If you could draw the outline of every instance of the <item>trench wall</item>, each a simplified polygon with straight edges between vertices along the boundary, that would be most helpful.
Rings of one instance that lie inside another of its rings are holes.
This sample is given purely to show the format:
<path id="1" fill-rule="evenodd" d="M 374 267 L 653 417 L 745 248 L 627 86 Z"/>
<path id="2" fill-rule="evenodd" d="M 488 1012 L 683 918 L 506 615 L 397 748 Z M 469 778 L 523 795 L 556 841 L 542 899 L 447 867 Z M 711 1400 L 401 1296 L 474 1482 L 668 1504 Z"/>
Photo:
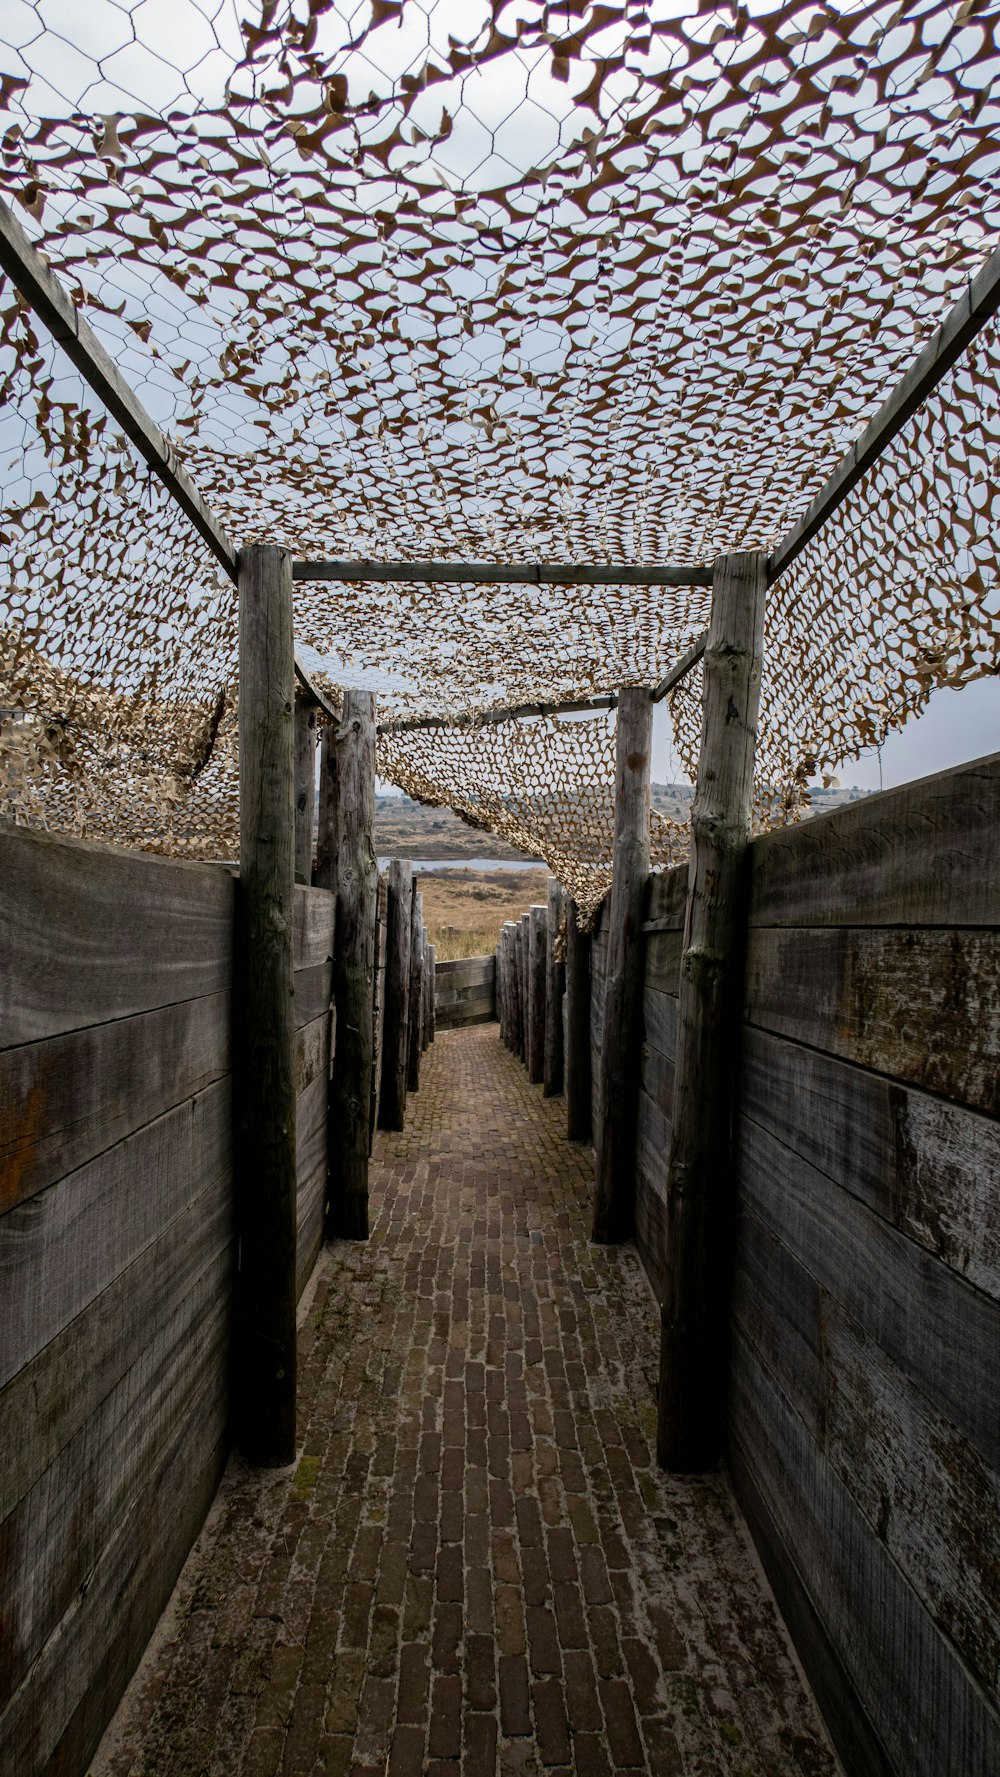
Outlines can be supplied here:
<path id="1" fill-rule="evenodd" d="M 454 1029 L 492 1021 L 496 1016 L 496 956 L 492 955 L 438 962 L 435 969 L 436 1025 L 439 1030 Z"/>
<path id="2" fill-rule="evenodd" d="M 22 1777 L 84 1771 L 165 1603 L 215 1492 L 228 1449 L 228 1358 L 234 1244 L 230 1064 L 230 1012 L 235 879 L 226 867 L 182 864 L 10 828 L 0 832 L 0 1419 L 0 1765 Z M 330 1064 L 333 898 L 327 891 L 298 887 L 294 931 L 300 1292 L 320 1247 L 326 1170 L 326 1082 Z"/>
<path id="3" fill-rule="evenodd" d="M 753 843 L 740 1072 L 736 1097 L 736 1231 L 728 1459 L 735 1486 L 800 1653 L 852 1777 L 957 1777 L 1000 1768 L 1000 1338 L 1000 757 L 993 757 L 762 837 Z M 659 1292 L 686 871 L 651 879 L 647 923 L 636 1181 L 636 1238 L 651 1281 Z M 601 941 L 594 946 L 594 1032 L 600 1046 Z"/>

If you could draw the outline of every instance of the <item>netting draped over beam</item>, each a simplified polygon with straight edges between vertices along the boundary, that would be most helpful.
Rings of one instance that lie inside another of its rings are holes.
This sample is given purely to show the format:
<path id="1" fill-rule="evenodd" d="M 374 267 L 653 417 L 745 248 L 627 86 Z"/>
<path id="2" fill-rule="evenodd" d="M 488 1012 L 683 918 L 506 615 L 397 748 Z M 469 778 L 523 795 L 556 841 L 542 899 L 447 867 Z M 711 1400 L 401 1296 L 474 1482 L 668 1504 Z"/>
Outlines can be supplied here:
<path id="1" fill-rule="evenodd" d="M 0 27 L 0 124 L 5 186 L 70 291 L 234 538 L 284 543 L 298 556 L 703 563 L 730 549 L 770 549 L 797 517 L 1000 234 L 996 6 L 933 1 L 698 8 L 693 1 L 387 0 L 263 0 L 243 25 L 233 0 L 8 1 Z M 7 285 L 0 302 L 3 603 L 0 654 L 5 804 L 19 816 L 169 850 L 224 856 L 234 841 L 235 600 L 185 520 L 173 513 Z M 998 337 L 992 325 L 771 593 L 759 768 L 761 818 L 794 812 L 810 774 L 831 770 L 921 705 L 935 684 L 959 683 L 1000 666 L 997 573 Z M 328 683 L 370 685 L 386 718 L 560 699 L 658 680 L 708 619 L 706 590 L 296 583 L 296 633 Z M 506 795 L 526 838 L 565 874 L 593 863 L 595 810 L 611 786 L 605 724 L 573 740 L 577 813 L 564 793 L 568 743 L 529 723 L 517 742 L 466 728 L 393 738 L 383 768 L 420 793 L 500 821 Z M 697 674 L 673 697 L 678 751 L 690 774 L 697 762 Z"/>

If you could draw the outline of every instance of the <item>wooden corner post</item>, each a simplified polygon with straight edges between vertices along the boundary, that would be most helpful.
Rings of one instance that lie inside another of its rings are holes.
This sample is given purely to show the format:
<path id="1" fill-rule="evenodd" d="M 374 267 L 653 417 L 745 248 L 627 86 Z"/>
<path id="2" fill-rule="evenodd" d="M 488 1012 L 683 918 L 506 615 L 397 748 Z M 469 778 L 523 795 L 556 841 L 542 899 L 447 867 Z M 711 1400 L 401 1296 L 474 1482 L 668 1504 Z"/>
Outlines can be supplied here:
<path id="1" fill-rule="evenodd" d="M 394 858 L 390 863 L 388 879 L 385 995 L 383 1013 L 383 1053 L 378 1127 L 391 1131 L 402 1131 L 405 1121 L 407 1090 L 413 877 L 412 865 Z"/>
<path id="2" fill-rule="evenodd" d="M 711 622 L 705 655 L 701 749 L 694 802 L 684 943 L 680 975 L 672 1124 L 667 1175 L 665 1292 L 662 1307 L 657 1451 L 660 1465 L 676 1472 L 698 1473 L 714 1465 L 722 1451 L 729 1333 L 732 1202 L 732 1089 L 739 1034 L 746 912 L 746 860 L 749 841 L 766 588 L 765 556 L 755 553 L 722 557 L 715 563 Z"/>
<path id="3" fill-rule="evenodd" d="M 295 701 L 295 872 L 296 880 L 308 885 L 312 882 L 314 825 L 315 821 L 315 774 L 317 729 L 316 724 L 317 708 L 310 698 L 299 693 Z"/>
<path id="4" fill-rule="evenodd" d="M 368 1237 L 368 1174 L 374 1041 L 374 992 L 378 874 L 373 840 L 375 796 L 375 707 L 372 693 L 348 690 L 344 695 L 343 719 L 331 737 L 336 756 L 338 819 L 335 884 L 336 902 L 333 978 L 337 1016 L 335 1052 L 329 1098 L 328 1141 L 330 1172 L 326 1235 L 362 1240 Z"/>
<path id="5" fill-rule="evenodd" d="M 293 753 L 294 667 L 291 555 L 275 545 L 253 545 L 239 554 L 239 713 L 240 869 L 235 957 L 235 1058 L 234 1103 L 238 1253 L 233 1367 L 235 1436 L 248 1459 L 264 1466 L 281 1466 L 294 1461 L 296 1434 L 296 1107 L 293 1068 L 293 921 L 295 826 Z"/>
<path id="6" fill-rule="evenodd" d="M 543 1096 L 549 1097 L 562 1093 L 564 1072 L 563 1035 L 563 999 L 565 987 L 565 963 L 556 956 L 565 898 L 562 886 L 553 879 L 548 886 L 546 947 L 545 1014 Z"/>
<path id="7" fill-rule="evenodd" d="M 564 1069 L 567 1110 L 567 1138 L 572 1141 L 589 1141 L 592 1133 L 591 1016 L 590 936 L 580 930 L 577 902 L 572 898 L 567 898 L 566 1006 L 565 1059 Z"/>
<path id="8" fill-rule="evenodd" d="M 601 1244 L 625 1240 L 632 1234 L 634 1218 L 636 1125 L 638 1105 L 639 1021 L 643 943 L 641 933 L 650 863 L 650 798 L 652 703 L 648 689 L 626 686 L 619 695 L 617 722 L 613 875 L 608 912 L 609 933 L 598 1126 L 595 1131 L 596 1169 L 593 1239 Z"/>

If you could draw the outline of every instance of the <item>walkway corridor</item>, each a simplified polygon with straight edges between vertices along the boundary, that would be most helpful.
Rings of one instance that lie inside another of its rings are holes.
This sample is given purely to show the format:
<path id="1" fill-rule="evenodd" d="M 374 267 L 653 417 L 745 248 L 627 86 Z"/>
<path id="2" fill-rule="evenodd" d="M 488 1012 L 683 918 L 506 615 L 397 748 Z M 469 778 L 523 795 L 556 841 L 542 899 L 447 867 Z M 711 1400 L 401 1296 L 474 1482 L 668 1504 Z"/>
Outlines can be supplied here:
<path id="1" fill-rule="evenodd" d="M 544 1100 L 489 1026 L 440 1036 L 427 1055 L 405 1135 L 378 1137 L 372 1240 L 367 1246 L 338 1245 L 321 1258 L 303 1326 L 300 1459 L 296 1472 L 261 1476 L 234 1462 L 165 1624 L 93 1769 L 96 1777 L 376 1773 L 502 1773 L 647 1771 L 663 1777 L 820 1777 L 837 1769 L 723 1481 L 667 1481 L 651 1465 L 656 1314 L 634 1250 L 594 1249 L 587 1240 L 593 1155 L 564 1141 L 564 1102 Z"/>

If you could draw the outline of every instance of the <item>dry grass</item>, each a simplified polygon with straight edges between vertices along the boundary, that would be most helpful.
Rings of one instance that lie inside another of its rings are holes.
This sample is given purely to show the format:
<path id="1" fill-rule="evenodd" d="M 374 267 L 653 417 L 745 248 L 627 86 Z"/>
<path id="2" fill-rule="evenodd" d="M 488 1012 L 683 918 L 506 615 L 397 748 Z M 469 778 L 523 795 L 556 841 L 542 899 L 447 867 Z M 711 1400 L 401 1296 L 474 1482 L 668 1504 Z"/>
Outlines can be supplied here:
<path id="1" fill-rule="evenodd" d="M 417 880 L 424 899 L 424 918 L 430 940 L 436 947 L 438 961 L 489 954 L 495 951 L 500 931 L 505 921 L 518 918 L 533 903 L 545 902 L 549 875 L 545 869 L 526 871 L 482 871 L 450 870 L 439 873 L 421 872 Z"/>

